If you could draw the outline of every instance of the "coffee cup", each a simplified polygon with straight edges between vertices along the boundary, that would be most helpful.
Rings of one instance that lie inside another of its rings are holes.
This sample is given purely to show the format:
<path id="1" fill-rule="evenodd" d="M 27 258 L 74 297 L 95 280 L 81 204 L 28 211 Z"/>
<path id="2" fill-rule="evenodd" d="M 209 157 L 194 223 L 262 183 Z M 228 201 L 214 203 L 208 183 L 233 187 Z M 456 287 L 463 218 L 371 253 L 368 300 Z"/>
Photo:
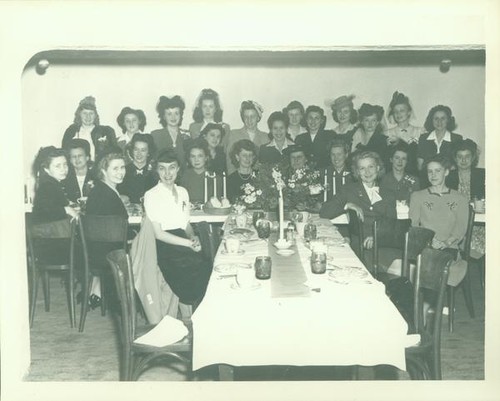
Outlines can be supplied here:
<path id="1" fill-rule="evenodd" d="M 240 245 L 240 242 L 238 238 L 227 238 L 225 241 L 225 248 L 227 253 L 230 254 L 234 254 L 238 253 Z"/>
<path id="2" fill-rule="evenodd" d="M 303 237 L 304 235 L 304 229 L 307 223 L 305 222 L 297 222 L 295 223 L 296 227 L 297 233 L 300 237 Z"/>
<path id="3" fill-rule="evenodd" d="M 254 271 L 250 266 L 248 267 L 242 267 L 238 268 L 236 277 L 236 281 L 239 287 L 242 288 L 248 288 L 252 286 L 254 282 L 255 277 L 254 276 Z"/>

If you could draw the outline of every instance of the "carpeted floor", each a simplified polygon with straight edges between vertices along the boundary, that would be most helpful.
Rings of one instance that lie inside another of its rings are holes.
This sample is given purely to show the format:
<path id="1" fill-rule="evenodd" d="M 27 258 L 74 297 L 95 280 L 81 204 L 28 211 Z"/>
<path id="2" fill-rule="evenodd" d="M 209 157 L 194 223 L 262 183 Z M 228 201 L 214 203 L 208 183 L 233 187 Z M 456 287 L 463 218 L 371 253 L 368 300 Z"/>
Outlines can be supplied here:
<path id="1" fill-rule="evenodd" d="M 70 329 L 65 293 L 59 278 L 52 278 L 51 299 L 51 312 L 45 312 L 41 290 L 37 304 L 34 325 L 31 331 L 31 351 L 32 363 L 26 381 L 115 381 L 119 379 L 119 344 L 115 320 L 108 314 L 102 318 L 99 308 L 89 312 L 84 333 L 78 333 L 77 329 Z M 462 291 L 457 291 L 456 304 L 455 329 L 453 333 L 448 332 L 446 315 L 443 322 L 442 341 L 442 367 L 444 380 L 484 380 L 484 294 L 480 286 L 477 269 L 472 268 L 472 278 L 476 318 L 470 318 L 465 307 Z M 249 367 L 237 369 L 236 380 L 348 380 L 352 377 L 350 369 L 343 368 L 312 367 L 286 370 L 281 367 Z M 405 380 L 409 379 L 408 374 L 391 367 L 361 368 L 359 372 L 359 379 L 396 379 Z M 147 371 L 139 380 L 186 380 L 180 365 L 178 370 L 159 367 Z M 196 380 L 217 380 L 217 368 L 207 367 L 197 372 Z"/>

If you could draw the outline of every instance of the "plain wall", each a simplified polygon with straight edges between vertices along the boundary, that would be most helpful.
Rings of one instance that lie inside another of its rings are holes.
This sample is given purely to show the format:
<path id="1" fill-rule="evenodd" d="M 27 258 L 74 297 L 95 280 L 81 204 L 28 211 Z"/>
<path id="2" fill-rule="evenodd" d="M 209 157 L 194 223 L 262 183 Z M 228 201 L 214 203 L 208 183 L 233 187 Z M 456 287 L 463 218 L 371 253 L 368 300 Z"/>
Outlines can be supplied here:
<path id="1" fill-rule="evenodd" d="M 115 120 L 123 106 L 144 109 L 147 119 L 146 133 L 161 127 L 154 107 L 160 95 L 181 95 L 186 103 L 183 125 L 186 130 L 191 122 L 196 99 L 202 88 L 212 88 L 219 92 L 224 111 L 224 120 L 234 128 L 242 127 L 239 111 L 241 101 L 249 99 L 259 102 L 264 108 L 263 118 L 259 125 L 260 130 L 267 131 L 267 118 L 271 112 L 281 109 L 293 99 L 301 101 L 304 105 L 316 104 L 324 108 L 328 115 L 327 128 L 333 127 L 334 123 L 327 101 L 344 94 L 355 94 L 354 104 L 357 108 L 364 102 L 382 105 L 386 111 L 395 89 L 410 96 L 415 115 L 412 124 L 422 126 L 428 111 L 435 104 L 444 104 L 451 107 L 458 123 L 457 132 L 476 141 L 480 148 L 484 150 L 484 120 L 485 70 L 482 64 L 453 65 L 448 73 L 440 72 L 437 64 L 416 64 L 412 61 L 399 60 L 397 65 L 383 65 L 383 54 L 373 55 L 373 64 L 365 57 L 361 63 L 353 52 L 352 65 L 344 59 L 339 66 L 333 56 L 331 63 L 301 64 L 305 55 L 297 53 L 297 65 L 289 61 L 283 66 L 273 62 L 244 65 L 225 64 L 223 55 L 218 66 L 197 63 L 182 65 L 157 65 L 61 64 L 50 65 L 45 75 L 38 75 L 33 68 L 27 68 L 22 77 L 23 93 L 24 163 L 26 177 L 36 153 L 41 146 L 60 145 L 64 130 L 72 122 L 75 110 L 80 100 L 87 95 L 95 96 L 101 124 L 113 126 L 116 133 L 121 132 Z M 482 156 L 479 165 L 484 167 L 484 160 Z"/>

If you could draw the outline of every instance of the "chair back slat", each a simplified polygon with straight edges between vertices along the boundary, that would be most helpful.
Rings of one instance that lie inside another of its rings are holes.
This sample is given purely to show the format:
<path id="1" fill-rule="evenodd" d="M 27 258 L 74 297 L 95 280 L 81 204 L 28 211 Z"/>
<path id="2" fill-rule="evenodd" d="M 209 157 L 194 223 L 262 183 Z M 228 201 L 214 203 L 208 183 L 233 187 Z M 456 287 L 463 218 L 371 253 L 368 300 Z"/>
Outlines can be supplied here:
<path id="1" fill-rule="evenodd" d="M 469 212 L 467 228 L 466 233 L 463 244 L 463 251 L 462 255 L 464 260 L 468 260 L 470 256 L 471 245 L 473 228 L 474 227 L 475 211 L 472 205 L 469 205 Z"/>
<path id="2" fill-rule="evenodd" d="M 434 231 L 420 227 L 410 227 L 405 236 L 402 258 L 402 276 L 409 278 L 410 273 L 409 264 L 412 262 L 416 262 L 417 258 L 426 247 L 430 246 L 431 243 L 434 236 Z"/>
<path id="3" fill-rule="evenodd" d="M 351 243 L 353 245 L 353 236 L 358 236 L 358 241 L 357 248 L 355 251 L 364 263 L 364 251 L 363 242 L 365 237 L 364 233 L 364 229 L 362 221 L 358 218 L 357 214 L 354 210 L 348 209 L 349 224 L 348 224 Z"/>
<path id="4" fill-rule="evenodd" d="M 123 344 L 127 345 L 132 343 L 135 337 L 135 321 L 136 311 L 134 286 L 132 269 L 130 260 L 125 250 L 119 249 L 120 250 L 111 251 L 106 257 L 111 269 L 116 287 L 118 297 L 121 307 L 121 317 Z"/>
<path id="5" fill-rule="evenodd" d="M 104 216 L 94 215 L 85 215 L 80 217 L 84 230 L 84 234 L 87 241 L 98 242 L 122 242 L 126 245 L 127 239 L 128 218 L 117 215 L 108 215 Z"/>

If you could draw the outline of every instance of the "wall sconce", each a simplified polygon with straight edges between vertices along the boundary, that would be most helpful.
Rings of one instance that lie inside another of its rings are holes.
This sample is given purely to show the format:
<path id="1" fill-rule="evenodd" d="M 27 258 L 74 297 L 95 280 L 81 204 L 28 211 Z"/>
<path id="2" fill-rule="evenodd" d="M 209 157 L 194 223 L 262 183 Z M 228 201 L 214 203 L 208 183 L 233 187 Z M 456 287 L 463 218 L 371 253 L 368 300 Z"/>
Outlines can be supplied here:
<path id="1" fill-rule="evenodd" d="M 39 60 L 35 68 L 37 73 L 40 75 L 44 75 L 50 64 L 48 60 L 46 59 L 42 59 L 40 60 Z"/>
<path id="2" fill-rule="evenodd" d="M 442 73 L 447 73 L 450 69 L 452 61 L 449 59 L 442 59 L 440 63 L 439 68 Z"/>

